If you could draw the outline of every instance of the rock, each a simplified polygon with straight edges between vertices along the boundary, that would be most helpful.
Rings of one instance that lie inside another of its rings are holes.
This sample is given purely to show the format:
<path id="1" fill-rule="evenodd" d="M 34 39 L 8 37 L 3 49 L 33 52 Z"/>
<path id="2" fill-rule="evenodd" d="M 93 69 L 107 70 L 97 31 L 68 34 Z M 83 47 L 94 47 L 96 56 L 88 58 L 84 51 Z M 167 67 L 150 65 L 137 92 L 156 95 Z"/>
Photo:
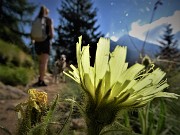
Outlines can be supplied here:
<path id="1" fill-rule="evenodd" d="M 86 125 L 84 119 L 82 118 L 75 118 L 77 119 L 72 119 L 71 124 L 71 128 L 76 130 L 79 129 L 84 129 Z"/>
<path id="2" fill-rule="evenodd" d="M 11 86 L 2 84 L 1 82 L 0 85 L 0 100 L 9 99 L 20 99 L 22 97 L 27 95 L 25 92 L 18 88 Z"/>

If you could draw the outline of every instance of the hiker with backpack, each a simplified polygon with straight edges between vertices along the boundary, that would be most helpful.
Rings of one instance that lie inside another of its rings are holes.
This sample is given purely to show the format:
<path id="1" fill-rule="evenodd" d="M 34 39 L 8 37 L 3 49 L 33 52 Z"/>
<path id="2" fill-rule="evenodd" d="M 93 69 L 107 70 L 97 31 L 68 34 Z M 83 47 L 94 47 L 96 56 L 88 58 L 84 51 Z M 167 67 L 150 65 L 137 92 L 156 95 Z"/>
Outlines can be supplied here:
<path id="1" fill-rule="evenodd" d="M 36 86 L 47 86 L 47 85 L 44 80 L 44 77 L 47 69 L 48 61 L 50 53 L 51 39 L 52 39 L 54 35 L 54 31 L 52 19 L 48 17 L 49 10 L 44 6 L 41 6 L 38 16 L 35 19 L 32 24 L 31 34 L 31 38 L 34 43 L 35 47 L 35 50 L 39 58 L 39 77 L 38 81 L 33 85 Z"/>

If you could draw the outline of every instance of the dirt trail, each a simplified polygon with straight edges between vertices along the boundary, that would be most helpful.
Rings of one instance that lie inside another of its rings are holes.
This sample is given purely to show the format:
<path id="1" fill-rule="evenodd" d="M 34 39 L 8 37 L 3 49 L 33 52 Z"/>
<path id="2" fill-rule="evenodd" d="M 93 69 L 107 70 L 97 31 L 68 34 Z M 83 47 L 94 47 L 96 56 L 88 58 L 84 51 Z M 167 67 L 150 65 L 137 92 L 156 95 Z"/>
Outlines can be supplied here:
<path id="1" fill-rule="evenodd" d="M 27 90 L 32 87 L 29 86 L 25 88 L 22 88 L 7 86 L 0 83 L 0 126 L 2 126 L 6 128 L 13 134 L 14 134 L 17 128 L 17 114 L 14 109 L 17 104 L 26 100 L 28 96 L 27 94 Z M 56 84 L 52 83 L 52 78 L 50 74 L 48 74 L 47 73 L 45 82 L 46 81 L 48 85 L 47 87 L 40 87 L 36 88 L 36 89 L 44 91 L 48 93 L 48 100 L 50 103 L 55 96 L 56 95 L 62 91 L 66 84 L 64 83 L 60 83 Z M 0 135 L 5 135 L 5 134 L 0 128 Z M 35 81 L 31 82 L 34 83 L 34 82 Z"/>

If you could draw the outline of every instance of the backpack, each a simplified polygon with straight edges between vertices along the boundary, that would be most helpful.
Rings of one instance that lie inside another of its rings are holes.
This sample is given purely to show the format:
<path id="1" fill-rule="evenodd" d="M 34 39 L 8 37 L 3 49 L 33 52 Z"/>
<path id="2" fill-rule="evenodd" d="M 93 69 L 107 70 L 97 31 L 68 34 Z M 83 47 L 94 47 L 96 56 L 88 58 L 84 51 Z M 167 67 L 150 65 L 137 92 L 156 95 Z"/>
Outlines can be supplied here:
<path id="1" fill-rule="evenodd" d="M 46 18 L 44 17 L 40 18 L 36 18 L 32 23 L 31 34 L 31 38 L 36 41 L 40 42 L 45 40 L 47 38 L 46 27 Z"/>

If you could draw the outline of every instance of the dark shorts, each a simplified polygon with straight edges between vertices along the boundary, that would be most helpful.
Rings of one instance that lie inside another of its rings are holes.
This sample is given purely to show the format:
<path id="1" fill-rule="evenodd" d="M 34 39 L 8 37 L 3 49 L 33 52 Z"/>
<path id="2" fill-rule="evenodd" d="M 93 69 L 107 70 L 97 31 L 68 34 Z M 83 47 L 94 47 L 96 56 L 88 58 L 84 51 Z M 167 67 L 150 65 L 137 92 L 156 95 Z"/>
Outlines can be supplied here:
<path id="1" fill-rule="evenodd" d="M 50 50 L 51 42 L 49 39 L 44 40 L 46 41 L 39 42 L 35 42 L 35 50 L 38 55 L 45 54 L 50 54 Z"/>

